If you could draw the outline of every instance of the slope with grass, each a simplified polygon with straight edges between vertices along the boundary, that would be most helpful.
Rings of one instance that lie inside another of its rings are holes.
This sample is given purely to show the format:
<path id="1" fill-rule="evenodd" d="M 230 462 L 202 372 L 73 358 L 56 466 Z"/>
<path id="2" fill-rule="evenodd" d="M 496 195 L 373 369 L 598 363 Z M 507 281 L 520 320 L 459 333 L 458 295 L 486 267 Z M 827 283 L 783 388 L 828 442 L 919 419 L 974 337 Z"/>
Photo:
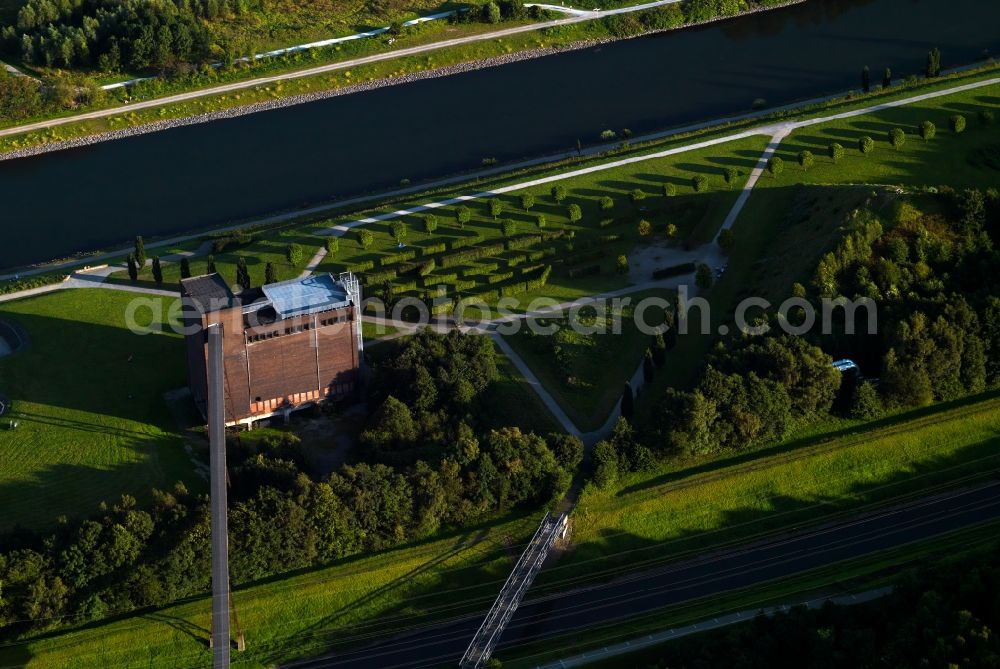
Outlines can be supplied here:
<path id="1" fill-rule="evenodd" d="M 530 536 L 538 519 L 531 517 L 464 531 L 438 540 L 366 557 L 347 559 L 329 567 L 234 590 L 233 600 L 249 650 L 235 657 L 243 667 L 269 667 L 294 658 L 312 656 L 350 645 L 365 644 L 368 638 L 400 632 L 412 626 L 479 611 L 489 605 L 517 555 L 514 545 Z M 211 655 L 206 643 L 210 626 L 210 601 L 207 597 L 127 618 L 25 642 L 0 644 L 0 665 L 76 669 L 135 666 L 163 669 L 211 666 Z"/>
<path id="2" fill-rule="evenodd" d="M 670 462 L 653 471 L 629 475 L 605 491 L 588 486 L 580 500 L 575 529 L 576 550 L 565 559 L 572 563 L 613 566 L 630 547 L 641 550 L 627 559 L 657 558 L 781 527 L 794 526 L 822 516 L 912 492 L 927 494 L 936 487 L 986 476 L 1000 464 L 1000 395 L 996 392 L 961 401 L 898 414 L 871 424 L 851 424 L 831 432 L 789 441 L 757 452 L 727 454 L 698 463 Z"/>
<path id="3" fill-rule="evenodd" d="M 630 295 L 633 304 L 616 308 L 610 304 L 602 317 L 590 307 L 568 317 L 532 319 L 533 326 L 523 322 L 517 332 L 506 337 L 511 346 L 532 369 L 578 428 L 585 432 L 600 428 L 621 397 L 624 383 L 630 380 L 645 351 L 652 343 L 652 337 L 642 332 L 637 325 L 634 305 L 646 297 L 669 298 L 670 292 L 663 290 L 649 290 Z M 655 327 L 663 323 L 663 313 L 650 308 L 643 317 L 648 326 Z M 543 334 L 553 328 L 554 334 Z"/>
<path id="4" fill-rule="evenodd" d="M 0 360 L 0 391 L 14 401 L 11 418 L 19 423 L 16 429 L 0 429 L 0 529 L 10 529 L 15 523 L 32 527 L 47 526 L 61 515 L 74 516 L 92 513 L 102 500 L 114 501 L 126 493 L 146 501 L 153 487 L 167 488 L 179 480 L 198 487 L 182 438 L 175 429 L 163 393 L 185 386 L 182 340 L 173 333 L 137 336 L 124 325 L 127 306 L 136 296 L 103 290 L 71 290 L 0 305 L 0 318 L 15 323 L 27 333 L 29 342 L 25 350 Z"/>

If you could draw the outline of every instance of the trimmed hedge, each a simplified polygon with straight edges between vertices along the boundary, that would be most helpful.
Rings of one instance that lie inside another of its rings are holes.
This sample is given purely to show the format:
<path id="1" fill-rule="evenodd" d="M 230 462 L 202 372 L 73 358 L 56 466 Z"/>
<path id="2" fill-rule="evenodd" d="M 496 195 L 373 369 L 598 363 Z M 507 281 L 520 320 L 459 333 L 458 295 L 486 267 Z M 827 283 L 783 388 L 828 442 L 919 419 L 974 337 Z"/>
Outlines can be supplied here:
<path id="1" fill-rule="evenodd" d="M 453 251 L 475 245 L 483 241 L 483 237 L 477 233 L 476 235 L 468 237 L 462 237 L 448 242 L 448 249 L 453 250 Z"/>
<path id="2" fill-rule="evenodd" d="M 421 256 L 428 256 L 443 253 L 447 250 L 446 243 L 440 243 L 439 244 L 435 244 L 424 247 L 421 250 Z"/>
<path id="3" fill-rule="evenodd" d="M 526 236 L 520 237 L 513 239 L 507 240 L 507 250 L 517 250 L 524 249 L 539 243 L 543 240 L 541 235 L 528 235 Z"/>
<path id="4" fill-rule="evenodd" d="M 518 254 L 507 259 L 507 266 L 512 268 L 517 266 L 523 263 L 527 260 L 527 256 L 523 254 Z"/>
<path id="5" fill-rule="evenodd" d="M 383 255 L 379 259 L 380 266 L 385 267 L 413 260 L 416 256 L 416 252 L 412 250 Z"/>
<path id="6" fill-rule="evenodd" d="M 440 267 L 445 268 L 463 264 L 483 258 L 498 255 L 504 252 L 504 246 L 501 242 L 488 245 L 472 248 L 462 252 L 454 253 L 444 256 L 439 259 Z"/>
<path id="7" fill-rule="evenodd" d="M 448 301 L 430 305 L 430 315 L 437 315 L 450 313 L 454 307 L 454 300 L 449 299 Z"/>
<path id="8" fill-rule="evenodd" d="M 507 272 L 505 273 L 495 274 L 491 274 L 487 276 L 487 284 L 493 284 L 500 283 L 511 279 L 515 276 L 513 272 Z"/>
<path id="9" fill-rule="evenodd" d="M 357 263 L 350 265 L 348 265 L 346 269 L 347 271 L 355 274 L 368 271 L 373 269 L 374 265 L 373 261 L 365 261 Z"/>
<path id="10" fill-rule="evenodd" d="M 459 271 L 462 278 L 467 278 L 487 275 L 498 270 L 500 265 L 497 263 L 488 263 L 486 264 L 464 268 Z"/>
<path id="11" fill-rule="evenodd" d="M 659 279 L 692 273 L 695 272 L 696 268 L 695 263 L 690 262 L 657 269 L 652 272 L 652 279 Z"/>
<path id="12" fill-rule="evenodd" d="M 577 278 L 596 275 L 601 273 L 601 266 L 597 264 L 570 269 L 568 273 L 569 278 Z"/>
<path id="13" fill-rule="evenodd" d="M 430 260 L 419 267 L 418 273 L 422 278 L 428 275 L 436 269 L 436 263 L 434 260 Z"/>
<path id="14" fill-rule="evenodd" d="M 390 284 L 390 295 L 395 296 L 410 291 L 417 291 L 417 281 L 410 281 L 399 284 Z"/>
<path id="15" fill-rule="evenodd" d="M 395 280 L 397 277 L 397 272 L 394 270 L 389 270 L 387 271 L 366 273 L 362 275 L 362 283 L 366 286 L 378 285 L 386 282 Z"/>

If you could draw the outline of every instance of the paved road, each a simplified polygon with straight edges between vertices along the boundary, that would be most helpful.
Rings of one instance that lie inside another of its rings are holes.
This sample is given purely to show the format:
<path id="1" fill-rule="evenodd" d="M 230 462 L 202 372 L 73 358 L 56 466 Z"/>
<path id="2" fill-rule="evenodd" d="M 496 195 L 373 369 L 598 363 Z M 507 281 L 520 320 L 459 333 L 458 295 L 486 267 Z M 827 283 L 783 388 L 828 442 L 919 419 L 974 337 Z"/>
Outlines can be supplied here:
<path id="1" fill-rule="evenodd" d="M 1000 482 L 992 481 L 982 487 L 953 491 L 843 522 L 789 535 L 782 535 L 642 573 L 629 575 L 614 582 L 530 600 L 521 605 L 508 627 L 496 653 L 502 659 L 506 650 L 554 635 L 583 631 L 588 627 L 630 617 L 691 600 L 710 597 L 880 551 L 906 545 L 911 542 L 945 535 L 990 520 L 1000 520 Z M 431 626 L 352 652 L 286 665 L 298 669 L 347 668 L 421 669 L 442 666 L 454 666 L 480 623 L 483 613 L 444 624 Z"/>
<path id="2" fill-rule="evenodd" d="M 367 64 L 425 53 L 454 46 L 483 41 L 490 41 L 518 34 L 556 26 L 567 25 L 597 19 L 607 15 L 635 12 L 663 5 L 675 3 L 682 0 L 659 0 L 638 5 L 599 12 L 589 12 L 564 18 L 522 25 L 489 32 L 456 38 L 390 51 L 300 70 L 241 81 L 153 99 L 101 110 L 7 128 L 0 130 L 0 137 L 20 134 L 80 121 L 107 117 L 139 110 L 160 107 L 203 97 L 217 95 L 288 80 L 307 77 L 339 70 L 350 69 Z"/>

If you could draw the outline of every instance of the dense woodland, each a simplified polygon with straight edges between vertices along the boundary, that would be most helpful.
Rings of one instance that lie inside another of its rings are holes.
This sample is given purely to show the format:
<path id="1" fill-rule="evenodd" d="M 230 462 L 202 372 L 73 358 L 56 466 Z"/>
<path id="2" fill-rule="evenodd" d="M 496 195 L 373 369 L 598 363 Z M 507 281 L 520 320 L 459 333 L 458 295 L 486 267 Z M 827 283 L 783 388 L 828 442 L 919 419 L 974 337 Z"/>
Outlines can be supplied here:
<path id="1" fill-rule="evenodd" d="M 743 669 L 807 669 L 889 667 L 900 669 L 939 667 L 987 668 L 1000 666 L 1000 552 L 995 547 L 990 554 L 911 574 L 899 581 L 891 595 L 867 604 L 845 607 L 829 605 L 817 610 L 798 607 L 771 617 L 758 616 L 752 623 L 699 636 L 664 647 L 656 659 L 635 665 L 658 669 L 702 669 L 728 667 Z"/>
<path id="2" fill-rule="evenodd" d="M 584 453 L 581 441 L 560 434 L 543 437 L 513 428 L 483 430 L 482 417 L 490 410 L 479 399 L 497 376 L 494 350 L 488 338 L 427 333 L 405 339 L 394 358 L 376 369 L 371 406 L 376 407 L 354 461 L 321 480 L 310 477 L 296 438 L 289 434 L 259 439 L 231 437 L 229 462 L 232 487 L 230 501 L 231 572 L 236 582 L 246 582 L 289 570 L 308 567 L 426 537 L 445 529 L 485 522 L 519 508 L 538 508 L 563 494 Z M 206 592 L 209 588 L 210 536 L 208 499 L 178 485 L 173 491 L 154 491 L 154 504 L 143 509 L 130 497 L 103 508 L 98 516 L 82 521 L 63 521 L 50 533 L 15 532 L 2 538 L 0 554 L 0 626 L 10 635 L 77 623 Z M 386 394 L 388 388 L 408 389 L 397 397 Z"/>
<path id="3" fill-rule="evenodd" d="M 846 334 L 843 322 L 834 320 L 834 334 L 797 337 L 783 334 L 775 321 L 767 336 L 737 335 L 717 343 L 697 384 L 690 390 L 668 389 L 648 423 L 620 424 L 611 439 L 595 447 L 595 481 L 610 486 L 619 471 L 638 471 L 654 464 L 659 456 L 699 455 L 742 449 L 784 438 L 792 428 L 814 422 L 831 412 L 860 419 L 876 419 L 887 409 L 918 407 L 1000 386 L 1000 193 L 975 190 L 954 191 L 945 187 L 899 200 L 892 221 L 882 221 L 869 210 L 857 211 L 838 246 L 821 259 L 809 286 L 794 285 L 791 292 L 817 305 L 821 298 L 871 298 L 878 306 L 878 333 L 867 334 L 867 318 L 859 319 L 855 334 Z M 867 380 L 855 383 L 830 366 L 835 357 L 857 360 Z M 676 334 L 655 339 L 650 358 L 660 360 L 676 343 Z"/>

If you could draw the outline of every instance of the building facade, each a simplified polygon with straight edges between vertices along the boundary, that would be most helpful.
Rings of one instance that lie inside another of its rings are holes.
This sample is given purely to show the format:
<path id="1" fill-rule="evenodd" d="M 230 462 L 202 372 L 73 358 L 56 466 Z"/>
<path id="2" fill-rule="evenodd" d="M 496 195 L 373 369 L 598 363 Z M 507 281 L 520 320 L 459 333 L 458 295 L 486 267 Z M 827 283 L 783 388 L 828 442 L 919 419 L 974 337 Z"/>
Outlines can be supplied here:
<path id="1" fill-rule="evenodd" d="M 223 335 L 226 417 L 227 424 L 252 424 L 255 420 L 284 415 L 324 400 L 347 396 L 354 392 L 360 382 L 363 348 L 360 324 L 360 290 L 356 278 L 348 273 L 337 277 L 325 274 L 272 284 L 235 295 L 218 273 L 181 280 L 181 285 L 189 380 L 194 400 L 204 415 L 207 404 L 207 362 L 206 331 L 211 327 L 221 328 Z"/>

